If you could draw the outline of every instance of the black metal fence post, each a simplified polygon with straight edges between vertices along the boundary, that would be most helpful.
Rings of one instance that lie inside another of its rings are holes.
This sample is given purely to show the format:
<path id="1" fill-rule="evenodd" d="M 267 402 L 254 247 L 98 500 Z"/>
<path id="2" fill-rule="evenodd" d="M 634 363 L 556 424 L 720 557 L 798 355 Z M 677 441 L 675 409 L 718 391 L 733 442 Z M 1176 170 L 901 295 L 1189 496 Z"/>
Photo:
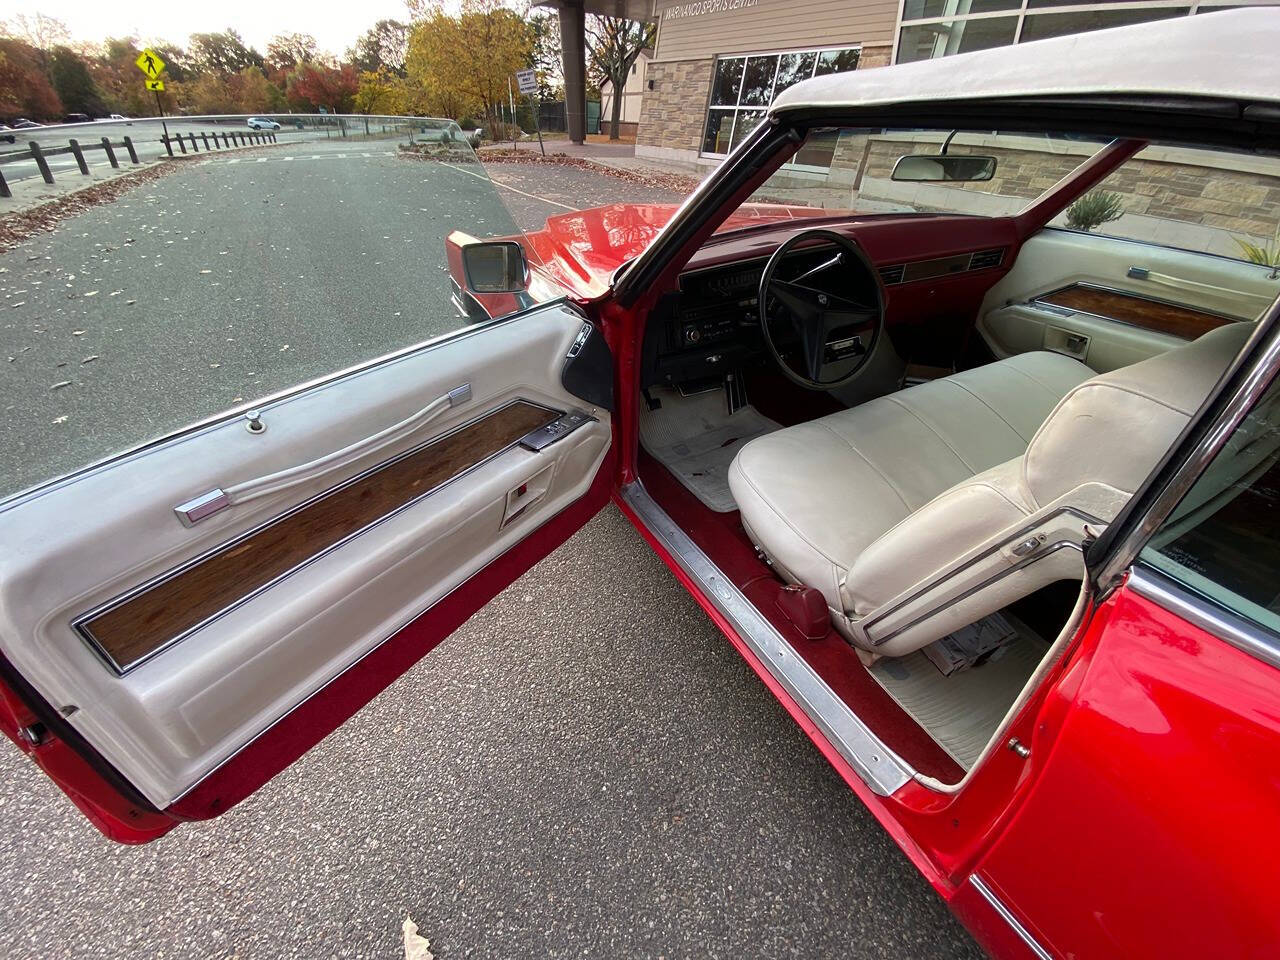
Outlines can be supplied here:
<path id="1" fill-rule="evenodd" d="M 183 155 L 187 154 L 187 151 L 184 140 L 180 133 L 176 138 L 176 140 L 181 152 Z"/>
<path id="2" fill-rule="evenodd" d="M 32 140 L 29 145 L 34 160 L 46 184 L 54 184 L 54 179 L 52 173 L 38 143 Z"/>
<path id="3" fill-rule="evenodd" d="M 79 143 L 77 139 L 70 139 L 69 142 L 70 151 L 75 159 L 82 175 L 89 176 L 90 172 Z"/>
<path id="4" fill-rule="evenodd" d="M 11 191 L 3 175 L 2 171 L 0 171 L 0 198 L 8 198 L 12 197 Z"/>
<path id="5" fill-rule="evenodd" d="M 162 136 L 161 140 L 165 147 L 170 157 L 174 156 L 171 139 L 170 139 L 167 134 Z"/>
<path id="6" fill-rule="evenodd" d="M 119 165 L 118 161 L 109 137 L 103 137 L 102 142 L 103 148 L 112 167 L 118 169 Z"/>
<path id="7" fill-rule="evenodd" d="M 188 135 L 190 140 L 192 151 L 194 153 L 198 153 L 199 150 L 194 133 L 191 133 Z"/>
<path id="8" fill-rule="evenodd" d="M 202 131 L 201 136 L 203 140 L 205 150 L 208 151 L 210 150 L 208 134 Z"/>
<path id="9" fill-rule="evenodd" d="M 126 135 L 123 139 L 123 143 L 130 157 L 131 163 L 138 164 L 139 162 L 136 150 L 130 137 Z"/>

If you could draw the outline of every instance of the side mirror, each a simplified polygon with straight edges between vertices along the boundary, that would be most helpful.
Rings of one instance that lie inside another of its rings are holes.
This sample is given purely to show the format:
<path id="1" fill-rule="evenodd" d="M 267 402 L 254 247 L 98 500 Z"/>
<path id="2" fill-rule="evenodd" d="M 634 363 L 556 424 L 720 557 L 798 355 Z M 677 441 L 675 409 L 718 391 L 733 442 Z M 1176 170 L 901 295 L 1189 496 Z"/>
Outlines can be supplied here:
<path id="1" fill-rule="evenodd" d="M 511 241 L 482 241 L 465 245 L 460 249 L 466 282 L 469 289 L 476 293 L 515 293 L 526 289 L 527 265 L 523 250 L 518 242 Z"/>
<path id="2" fill-rule="evenodd" d="M 893 181 L 925 182 L 966 181 L 974 182 L 991 180 L 996 169 L 997 159 L 991 156 L 932 154 L 903 155 L 896 162 L 891 175 Z"/>

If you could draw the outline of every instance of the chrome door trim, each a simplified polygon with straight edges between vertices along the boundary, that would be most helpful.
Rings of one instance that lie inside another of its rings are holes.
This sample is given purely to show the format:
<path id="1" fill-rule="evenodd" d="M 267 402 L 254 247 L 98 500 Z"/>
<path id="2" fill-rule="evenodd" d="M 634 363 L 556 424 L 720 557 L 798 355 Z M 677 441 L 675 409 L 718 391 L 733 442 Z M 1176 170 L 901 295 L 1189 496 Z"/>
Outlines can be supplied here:
<path id="1" fill-rule="evenodd" d="M 1242 651 L 1275 667 L 1280 668 L 1280 640 L 1258 627 L 1215 604 L 1172 578 L 1140 561 L 1132 569 L 1126 583 L 1134 592 Z"/>
<path id="2" fill-rule="evenodd" d="M 726 618 L 753 653 L 874 793 L 888 797 L 916 777 L 916 770 L 886 746 L 834 692 L 790 644 L 648 494 L 639 480 L 622 487 L 620 498 L 671 555 L 709 601 Z"/>
<path id="3" fill-rule="evenodd" d="M 974 888 L 1011 928 L 1039 960 L 1054 960 L 1053 955 L 1044 948 L 989 887 L 979 874 L 973 873 L 969 878 Z"/>

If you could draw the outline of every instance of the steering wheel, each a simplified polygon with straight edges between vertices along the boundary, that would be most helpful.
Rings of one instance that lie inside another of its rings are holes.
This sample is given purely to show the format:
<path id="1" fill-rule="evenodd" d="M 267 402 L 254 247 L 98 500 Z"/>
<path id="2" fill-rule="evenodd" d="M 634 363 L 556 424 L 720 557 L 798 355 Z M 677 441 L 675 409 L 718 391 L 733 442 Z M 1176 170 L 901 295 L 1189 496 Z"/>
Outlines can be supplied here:
<path id="1" fill-rule="evenodd" d="M 787 377 L 808 390 L 830 390 L 854 379 L 870 358 L 884 327 L 884 299 L 879 275 L 855 241 L 829 229 L 809 229 L 793 235 L 773 252 L 761 276 L 758 298 L 761 326 L 768 349 Z M 832 257 L 800 271 L 786 261 L 797 246 L 814 243 L 835 248 Z M 833 270 L 828 279 L 821 274 Z M 784 279 L 787 273 L 800 275 Z"/>

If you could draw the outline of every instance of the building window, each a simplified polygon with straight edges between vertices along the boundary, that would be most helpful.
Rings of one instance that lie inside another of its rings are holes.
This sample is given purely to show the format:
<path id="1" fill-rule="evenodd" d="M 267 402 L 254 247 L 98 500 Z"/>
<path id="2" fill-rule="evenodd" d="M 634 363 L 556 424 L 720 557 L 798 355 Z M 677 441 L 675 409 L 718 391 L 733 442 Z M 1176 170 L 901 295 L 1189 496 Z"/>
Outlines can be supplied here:
<path id="1" fill-rule="evenodd" d="M 853 47 L 829 50 L 797 51 L 718 58 L 714 67 L 711 92 L 702 145 L 702 154 L 726 155 L 765 119 L 768 107 L 781 92 L 797 82 L 816 76 L 855 70 L 858 64 L 860 49 Z"/>
<path id="2" fill-rule="evenodd" d="M 987 0 L 902 0 L 894 63 L 903 63 L 1065 35 L 1247 5 L 1272 5 L 1272 0 L 1218 0 L 1178 3 L 1164 0 Z"/>

